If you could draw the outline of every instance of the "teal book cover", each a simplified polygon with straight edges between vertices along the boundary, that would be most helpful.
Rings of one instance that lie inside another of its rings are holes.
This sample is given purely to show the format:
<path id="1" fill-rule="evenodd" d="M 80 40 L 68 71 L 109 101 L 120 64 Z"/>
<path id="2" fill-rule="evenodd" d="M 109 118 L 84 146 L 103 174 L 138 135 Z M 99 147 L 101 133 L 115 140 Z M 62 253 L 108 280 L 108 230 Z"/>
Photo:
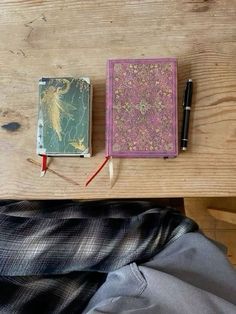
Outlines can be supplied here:
<path id="1" fill-rule="evenodd" d="M 38 121 L 37 144 L 37 154 L 51 156 L 72 156 L 91 157 L 91 137 L 92 103 L 92 87 L 89 78 L 42 78 L 39 82 L 39 108 Z"/>

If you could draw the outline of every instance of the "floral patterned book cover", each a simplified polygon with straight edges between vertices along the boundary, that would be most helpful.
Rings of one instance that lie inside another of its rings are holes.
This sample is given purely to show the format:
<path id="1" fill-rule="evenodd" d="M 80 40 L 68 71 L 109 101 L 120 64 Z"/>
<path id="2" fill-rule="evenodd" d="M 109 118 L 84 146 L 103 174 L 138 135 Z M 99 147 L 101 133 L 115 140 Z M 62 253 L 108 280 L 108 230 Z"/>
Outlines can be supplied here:
<path id="1" fill-rule="evenodd" d="M 92 107 L 92 88 L 89 78 L 42 78 L 39 82 L 39 109 L 38 122 L 37 145 L 37 152 L 40 155 L 55 156 L 72 156 L 91 157 L 91 129 Z"/>
<path id="2" fill-rule="evenodd" d="M 151 59 L 128 59 L 108 60 L 107 71 L 107 93 L 106 130 L 106 152 L 107 156 L 118 157 L 175 157 L 178 153 L 177 109 L 177 60 L 174 58 L 155 58 Z"/>

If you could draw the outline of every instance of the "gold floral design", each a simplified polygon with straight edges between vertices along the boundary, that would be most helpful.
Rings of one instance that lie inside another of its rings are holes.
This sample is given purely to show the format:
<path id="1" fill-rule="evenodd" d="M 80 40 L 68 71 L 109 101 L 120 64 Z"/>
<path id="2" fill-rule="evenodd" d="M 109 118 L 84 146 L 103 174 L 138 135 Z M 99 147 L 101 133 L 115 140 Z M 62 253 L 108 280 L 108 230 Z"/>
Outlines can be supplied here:
<path id="1" fill-rule="evenodd" d="M 79 151 L 83 151 L 87 148 L 86 147 L 84 144 L 84 138 L 80 139 L 78 139 L 78 140 L 74 142 L 72 142 L 68 143 L 76 149 L 81 150 Z"/>
<path id="2" fill-rule="evenodd" d="M 139 61 L 135 62 L 119 62 L 114 64 L 113 99 L 113 107 L 112 114 L 113 128 L 112 133 L 113 141 L 112 150 L 115 152 L 127 152 L 127 156 L 132 156 L 139 152 L 147 152 L 168 153 L 173 154 L 176 148 L 175 139 L 175 102 L 172 97 L 175 92 L 174 85 L 175 64 L 170 61 L 157 63 L 153 62 L 149 63 Z"/>
<path id="3" fill-rule="evenodd" d="M 120 149 L 120 145 L 116 143 L 116 144 L 113 145 L 113 151 L 119 151 Z"/>
<path id="4" fill-rule="evenodd" d="M 152 106 L 150 104 L 143 100 L 141 100 L 140 103 L 137 104 L 136 107 L 141 113 L 143 115 L 144 115 L 150 110 Z"/>
<path id="5" fill-rule="evenodd" d="M 60 79 L 61 83 L 63 83 L 63 86 L 56 87 L 51 85 L 45 89 L 45 90 L 42 94 L 41 99 L 42 103 L 46 108 L 51 126 L 53 128 L 57 135 L 60 142 L 62 140 L 61 133 L 62 132 L 61 125 L 61 116 L 62 112 L 66 113 L 65 108 L 64 110 L 63 102 L 61 98 L 62 95 L 67 93 L 69 91 L 71 82 L 66 79 Z"/>
<path id="6" fill-rule="evenodd" d="M 122 106 L 125 111 L 130 112 L 132 109 L 132 105 L 130 103 L 126 102 L 124 102 L 126 103 Z"/>

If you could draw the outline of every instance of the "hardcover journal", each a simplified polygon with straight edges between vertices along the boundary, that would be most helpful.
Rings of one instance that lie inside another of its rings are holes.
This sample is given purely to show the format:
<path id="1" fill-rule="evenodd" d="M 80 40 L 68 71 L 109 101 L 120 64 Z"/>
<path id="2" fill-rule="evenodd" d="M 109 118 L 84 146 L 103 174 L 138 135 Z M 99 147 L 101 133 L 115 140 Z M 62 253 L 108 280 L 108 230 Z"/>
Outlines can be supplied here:
<path id="1" fill-rule="evenodd" d="M 174 58 L 154 58 L 152 59 L 126 59 L 108 60 L 107 71 L 107 97 L 106 124 L 106 155 L 109 157 L 175 157 L 178 153 L 177 109 L 177 60 Z"/>
<path id="2" fill-rule="evenodd" d="M 91 157 L 91 129 L 92 107 L 92 90 L 89 78 L 42 78 L 39 82 L 39 108 L 38 123 L 37 146 L 37 152 L 39 155 L 50 156 L 72 156 Z"/>

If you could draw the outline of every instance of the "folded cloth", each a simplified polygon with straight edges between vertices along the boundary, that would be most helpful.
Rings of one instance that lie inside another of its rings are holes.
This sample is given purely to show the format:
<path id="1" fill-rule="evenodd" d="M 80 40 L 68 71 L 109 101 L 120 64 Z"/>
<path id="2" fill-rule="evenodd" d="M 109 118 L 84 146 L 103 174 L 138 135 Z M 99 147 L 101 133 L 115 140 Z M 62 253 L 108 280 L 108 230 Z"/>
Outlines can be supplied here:
<path id="1" fill-rule="evenodd" d="M 117 201 L 72 202 L 58 201 L 45 202 L 27 201 L 6 203 L 0 207 L 0 313 L 81 313 L 90 299 L 106 278 L 108 272 L 113 271 L 132 262 L 141 263 L 149 260 L 164 248 L 185 233 L 195 231 L 199 228 L 195 222 L 171 208 L 159 208 L 155 202 L 147 201 Z"/>

